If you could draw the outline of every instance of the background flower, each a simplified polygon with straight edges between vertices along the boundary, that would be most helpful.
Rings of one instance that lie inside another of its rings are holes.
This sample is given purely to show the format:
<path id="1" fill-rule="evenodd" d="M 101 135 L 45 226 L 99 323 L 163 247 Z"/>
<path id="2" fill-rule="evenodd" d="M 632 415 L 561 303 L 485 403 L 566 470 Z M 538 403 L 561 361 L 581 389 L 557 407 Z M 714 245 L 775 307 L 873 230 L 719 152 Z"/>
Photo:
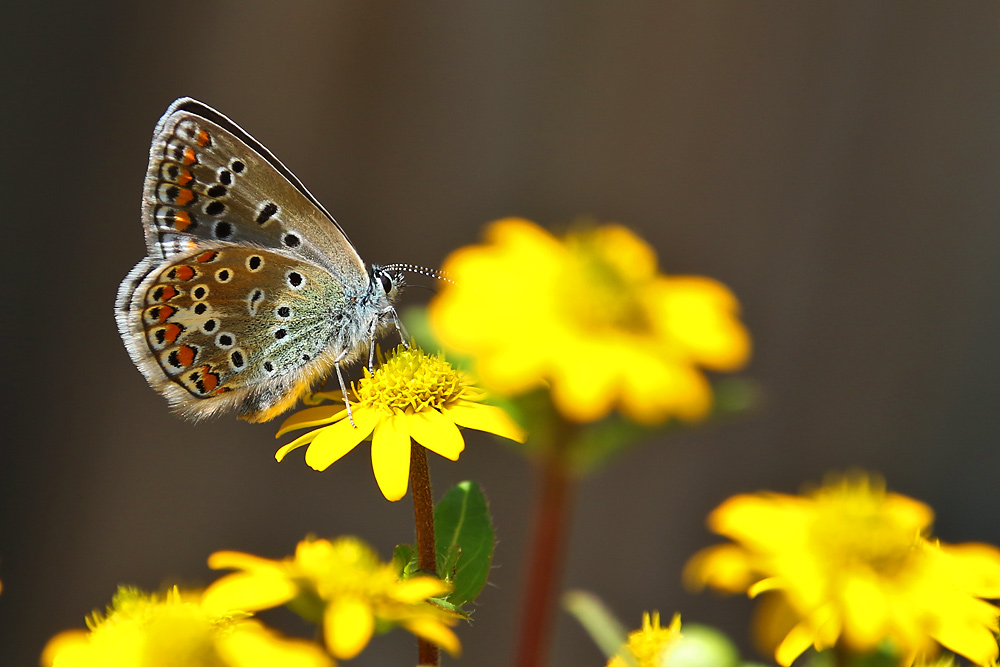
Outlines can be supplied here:
<path id="1" fill-rule="evenodd" d="M 41 660 L 43 667 L 161 667 L 168 665 L 191 667 L 272 667 L 276 665 L 291 667 L 333 667 L 334 662 L 319 645 L 308 641 L 285 638 L 239 611 L 213 612 L 203 605 L 200 592 L 182 592 L 175 587 L 164 595 L 148 594 L 129 588 L 120 588 L 106 614 L 94 613 L 87 623 L 89 630 L 72 630 L 57 635 L 46 646 Z"/>
<path id="2" fill-rule="evenodd" d="M 582 227 L 559 239 L 529 221 L 514 218 L 497 221 L 486 230 L 487 243 L 460 249 L 447 258 L 443 269 L 454 279 L 430 305 L 431 321 L 441 341 L 456 352 L 474 357 L 476 371 L 487 386 L 507 395 L 522 393 L 546 381 L 558 408 L 566 417 L 578 421 L 598 420 L 616 407 L 632 419 L 653 424 L 673 415 L 685 419 L 701 419 L 711 407 L 711 390 L 701 369 L 728 371 L 740 369 L 750 355 L 749 335 L 738 319 L 738 302 L 724 285 L 707 278 L 658 274 L 654 250 L 622 225 Z"/>
<path id="3" fill-rule="evenodd" d="M 735 541 L 731 544 L 710 547 L 696 554 L 686 566 L 685 579 L 693 589 L 707 584 L 725 592 L 770 593 L 759 611 L 758 633 L 778 639 L 774 658 L 786 667 L 811 645 L 823 650 L 840 642 L 856 653 L 872 652 L 886 639 L 907 663 L 919 656 L 936 654 L 935 641 L 983 666 L 998 658 L 996 635 L 999 609 L 979 598 L 1000 598 L 1000 549 L 984 544 L 945 545 L 928 537 L 933 511 L 921 502 L 886 491 L 881 480 L 860 474 L 830 479 L 824 486 L 801 497 L 770 493 L 734 496 L 710 513 L 709 528 Z"/>
<path id="4" fill-rule="evenodd" d="M 670 663 L 666 658 L 667 651 L 671 645 L 681 638 L 679 614 L 675 614 L 669 626 L 661 629 L 659 612 L 655 612 L 643 614 L 642 627 L 638 630 L 629 633 L 627 642 L 622 650 L 627 651 L 639 667 L 669 667 Z M 607 667 L 625 667 L 629 664 L 619 655 L 614 657 L 607 663 Z"/>
<path id="5" fill-rule="evenodd" d="M 356 538 L 343 537 L 336 540 L 308 539 L 299 543 L 294 557 L 277 561 L 237 552 L 217 552 L 210 557 L 209 566 L 218 569 L 234 569 L 239 571 L 219 579 L 205 591 L 205 606 L 220 612 L 235 608 L 255 611 L 294 602 L 294 609 L 321 626 L 325 643 L 333 655 L 342 659 L 353 658 L 364 649 L 381 624 L 382 631 L 398 625 L 456 655 L 462 650 L 459 641 L 449 627 L 460 620 L 457 615 L 429 602 L 429 598 L 444 596 L 450 589 L 449 585 L 433 576 L 418 576 L 402 580 L 392 563 L 382 563 L 369 545 Z"/>

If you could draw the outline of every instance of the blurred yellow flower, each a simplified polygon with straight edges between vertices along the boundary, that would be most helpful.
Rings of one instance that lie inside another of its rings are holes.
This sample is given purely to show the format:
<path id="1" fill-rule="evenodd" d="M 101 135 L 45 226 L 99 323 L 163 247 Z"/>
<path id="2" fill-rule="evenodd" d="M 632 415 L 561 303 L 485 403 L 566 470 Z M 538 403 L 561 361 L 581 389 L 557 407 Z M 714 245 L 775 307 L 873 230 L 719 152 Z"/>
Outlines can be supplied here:
<path id="1" fill-rule="evenodd" d="M 312 642 L 285 638 L 240 612 L 212 613 L 204 607 L 198 592 L 181 592 L 176 587 L 162 596 L 125 588 L 120 589 L 106 615 L 96 612 L 87 620 L 88 630 L 72 630 L 61 633 L 50 640 L 44 649 L 41 660 L 42 667 L 163 667 L 170 665 L 189 667 L 271 667 L 278 665 L 293 667 L 334 667 L 334 662 L 321 646 Z"/>
<path id="2" fill-rule="evenodd" d="M 926 504 L 886 490 L 882 481 L 859 473 L 831 479 L 822 487 L 804 496 L 764 493 L 731 497 L 708 516 L 710 529 L 735 541 L 698 552 L 685 566 L 685 580 L 693 589 L 708 585 L 727 592 L 747 592 L 751 597 L 770 591 L 759 608 L 758 636 L 775 639 L 777 663 L 786 666 L 812 645 L 819 651 L 839 643 L 856 654 L 868 653 L 888 639 L 906 664 L 936 654 L 938 643 L 980 665 L 987 665 L 999 655 L 995 636 L 1000 609 L 982 600 L 1000 598 L 1000 549 L 986 544 L 945 545 L 928 537 L 934 513 Z"/>
<path id="3" fill-rule="evenodd" d="M 216 581 L 205 592 L 205 607 L 222 612 L 233 608 L 254 611 L 279 606 L 298 598 L 298 602 L 320 611 L 323 637 L 330 652 L 339 659 L 353 658 L 365 648 L 378 626 L 399 626 L 455 655 L 461 653 L 459 640 L 449 627 L 458 622 L 459 616 L 427 601 L 448 593 L 451 585 L 433 576 L 418 576 L 400 581 L 393 565 L 380 562 L 375 552 L 358 538 L 343 537 L 336 540 L 308 539 L 298 544 L 294 558 L 271 560 L 237 552 L 218 552 L 209 557 L 209 566 L 215 569 L 231 569 L 240 570 Z"/>
<path id="4" fill-rule="evenodd" d="M 664 659 L 665 651 L 677 640 L 681 638 L 680 627 L 680 614 L 675 614 L 669 627 L 661 629 L 660 624 L 659 612 L 643 613 L 642 628 L 630 633 L 626 644 L 622 649 L 630 653 L 638 667 L 669 667 L 669 662 Z M 619 655 L 614 657 L 607 663 L 607 667 L 626 667 L 628 663 Z"/>
<path id="5" fill-rule="evenodd" d="M 352 424 L 342 403 L 305 409 L 285 420 L 278 432 L 277 437 L 292 430 L 320 426 L 279 449 L 275 456 L 279 462 L 292 450 L 309 444 L 305 459 L 307 464 L 317 470 L 324 470 L 370 436 L 373 471 L 380 490 L 389 501 L 397 501 L 405 495 L 408 487 L 412 439 L 426 448 L 454 462 L 464 449 L 464 439 L 458 426 L 486 431 L 523 443 L 526 435 L 500 408 L 480 403 L 486 394 L 440 356 L 431 356 L 416 348 L 400 348 L 371 374 L 367 368 L 354 390 L 355 400 L 351 402 Z M 318 395 L 342 401 L 340 393 Z"/>
<path id="6" fill-rule="evenodd" d="M 659 275 L 654 250 L 625 227 L 612 224 L 575 231 L 560 240 L 526 219 L 503 219 L 487 227 L 487 244 L 459 249 L 446 260 L 443 270 L 454 279 L 430 305 L 431 323 L 444 345 L 475 358 L 477 375 L 490 387 L 505 395 L 519 394 L 547 381 L 557 408 L 569 419 L 582 422 L 600 419 L 617 406 L 630 419 L 654 424 L 672 416 L 693 420 L 704 417 L 711 407 L 712 391 L 699 367 L 720 371 L 737 370 L 747 362 L 750 349 L 750 337 L 738 318 L 739 303 L 724 285 L 705 277 Z"/>

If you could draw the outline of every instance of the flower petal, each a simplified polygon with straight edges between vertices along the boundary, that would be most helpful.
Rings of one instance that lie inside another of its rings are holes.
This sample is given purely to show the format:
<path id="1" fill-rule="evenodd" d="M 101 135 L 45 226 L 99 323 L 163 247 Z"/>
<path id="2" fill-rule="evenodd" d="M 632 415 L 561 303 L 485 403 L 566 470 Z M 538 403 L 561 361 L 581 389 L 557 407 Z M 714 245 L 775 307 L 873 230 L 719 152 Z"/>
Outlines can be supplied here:
<path id="1" fill-rule="evenodd" d="M 378 486 L 387 500 L 396 501 L 402 498 L 407 491 L 411 450 L 410 437 L 406 416 L 398 413 L 384 419 L 374 430 L 371 450 L 373 470 Z"/>
<path id="2" fill-rule="evenodd" d="M 410 436 L 417 442 L 426 448 L 452 461 L 458 460 L 460 453 L 464 450 L 465 444 L 463 436 L 453 421 L 433 408 L 406 415 Z"/>
<path id="3" fill-rule="evenodd" d="M 281 425 L 275 437 L 279 437 L 290 431 L 305 428 L 328 424 L 346 416 L 346 409 L 342 403 L 338 405 L 327 405 L 304 409 L 288 417 Z"/>
<path id="4" fill-rule="evenodd" d="M 373 634 L 375 621 L 371 606 L 364 600 L 358 597 L 347 595 L 342 595 L 333 600 L 328 606 L 324 615 L 323 628 L 325 641 L 332 654 L 339 659 L 349 659 L 354 657 L 364 649 Z"/>
<path id="5" fill-rule="evenodd" d="M 682 578 L 686 587 L 690 590 L 699 591 L 707 585 L 729 593 L 737 593 L 745 591 L 760 578 L 754 578 L 751 554 L 742 547 L 731 543 L 709 547 L 698 552 L 690 558 L 684 568 Z"/>
<path id="6" fill-rule="evenodd" d="M 241 552 L 231 551 L 220 551 L 209 555 L 208 564 L 211 569 L 228 569 L 251 570 L 280 568 L 281 566 L 279 561 L 272 560 Z"/>
<path id="7" fill-rule="evenodd" d="M 305 461 L 312 469 L 323 471 L 350 451 L 371 434 L 378 421 L 379 414 L 376 410 L 360 407 L 352 411 L 356 428 L 349 419 L 344 419 L 329 426 L 322 428 L 306 452 Z"/>
<path id="8" fill-rule="evenodd" d="M 458 638 L 451 629 L 439 621 L 431 618 L 416 618 L 401 622 L 403 626 L 412 633 L 444 649 L 454 657 L 461 656 L 461 645 Z"/>
<path id="9" fill-rule="evenodd" d="M 619 392 L 620 362 L 614 355 L 608 355 L 602 346 L 591 341 L 580 340 L 567 343 L 567 352 L 554 373 L 551 391 L 553 402 L 562 414 L 573 421 L 582 422 L 595 421 L 607 415 L 611 410 Z"/>
<path id="10" fill-rule="evenodd" d="M 937 620 L 939 624 L 930 634 L 945 647 L 968 658 L 978 665 L 992 665 L 998 656 L 998 646 L 994 631 L 996 627 L 997 609 L 991 605 L 980 600 L 966 600 L 960 613 L 941 613 Z M 956 604 L 950 611 L 959 611 Z"/>
<path id="11" fill-rule="evenodd" d="M 296 449 L 309 444 L 319 435 L 321 428 L 304 434 L 287 444 L 279 448 L 275 454 L 276 461 L 281 462 L 287 454 Z"/>
<path id="12" fill-rule="evenodd" d="M 795 626 L 788 634 L 777 648 L 775 652 L 775 659 L 777 663 L 783 667 L 789 667 L 795 659 L 809 648 L 813 644 L 816 633 L 806 620 Z"/>
<path id="13" fill-rule="evenodd" d="M 446 416 L 459 426 L 488 432 L 521 443 L 525 442 L 527 435 L 523 429 L 512 420 L 504 410 L 496 406 L 466 401 L 458 401 L 448 406 L 445 410 Z"/>
<path id="14" fill-rule="evenodd" d="M 227 575 L 213 583 L 205 592 L 202 599 L 202 607 L 212 613 L 224 613 L 234 611 L 255 611 L 280 606 L 292 599 L 298 594 L 298 586 L 288 578 L 286 574 L 276 568 L 271 570 L 260 569 L 252 572 L 243 572 Z"/>
<path id="15" fill-rule="evenodd" d="M 274 632 L 269 631 L 255 622 L 242 622 L 231 632 L 223 634 L 216 642 L 216 647 L 225 664 L 232 667 L 271 667 L 278 664 L 284 667 L 334 667 L 334 662 L 321 646 L 313 642 L 302 640 L 285 638 Z"/>
<path id="16" fill-rule="evenodd" d="M 990 544 L 966 543 L 957 545 L 939 545 L 942 558 L 948 559 L 948 571 L 956 587 L 975 596 L 993 599 L 1000 598 L 1000 550 Z"/>
<path id="17" fill-rule="evenodd" d="M 843 617 L 844 643 L 860 653 L 871 652 L 887 634 L 887 629 L 891 600 L 886 599 L 886 594 L 881 588 L 877 575 L 869 572 L 861 572 L 845 577 L 838 592 L 841 611 Z"/>
<path id="18" fill-rule="evenodd" d="M 400 581 L 393 592 L 393 598 L 398 601 L 410 604 L 419 602 L 431 597 L 438 597 L 449 592 L 452 588 L 448 583 L 441 579 L 429 576 L 420 576 Z"/>

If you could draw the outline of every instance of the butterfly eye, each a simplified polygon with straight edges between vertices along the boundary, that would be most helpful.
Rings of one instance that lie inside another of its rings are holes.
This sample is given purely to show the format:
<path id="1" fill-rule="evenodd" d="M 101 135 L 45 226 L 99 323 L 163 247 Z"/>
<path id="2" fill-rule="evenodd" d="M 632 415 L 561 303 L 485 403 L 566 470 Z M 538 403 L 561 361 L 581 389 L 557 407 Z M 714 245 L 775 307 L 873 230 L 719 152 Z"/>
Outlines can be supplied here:
<path id="1" fill-rule="evenodd" d="M 392 291 L 393 285 L 391 277 L 386 273 L 380 273 L 379 278 L 380 282 L 385 293 L 388 294 Z"/>

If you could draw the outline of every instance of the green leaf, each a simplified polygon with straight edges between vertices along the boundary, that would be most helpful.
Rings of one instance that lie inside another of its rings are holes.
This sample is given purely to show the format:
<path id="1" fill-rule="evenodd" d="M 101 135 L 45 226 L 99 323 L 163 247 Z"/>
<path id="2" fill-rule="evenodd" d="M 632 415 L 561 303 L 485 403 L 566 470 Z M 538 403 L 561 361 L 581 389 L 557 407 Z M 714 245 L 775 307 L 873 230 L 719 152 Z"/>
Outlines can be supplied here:
<path id="1" fill-rule="evenodd" d="M 461 555 L 462 551 L 461 547 L 457 544 L 453 544 L 448 549 L 446 554 L 438 554 L 438 571 L 441 577 L 450 582 L 454 579 L 458 561 Z"/>
<path id="2" fill-rule="evenodd" d="M 409 544 L 400 544 L 395 547 L 393 554 L 393 565 L 397 570 L 401 579 L 409 578 L 416 567 L 416 559 L 414 547 Z"/>
<path id="3" fill-rule="evenodd" d="M 563 597 L 562 606 L 578 620 L 604 654 L 606 658 L 610 659 L 619 653 L 626 641 L 627 637 L 625 628 L 596 596 L 584 591 L 569 591 Z M 635 659 L 631 652 L 626 651 L 621 654 L 622 660 L 628 665 L 635 666 Z"/>
<path id="4" fill-rule="evenodd" d="M 484 587 L 491 565 L 494 546 L 494 532 L 486 499 L 475 482 L 465 480 L 452 488 L 435 507 L 435 543 L 439 576 L 452 581 L 454 591 L 446 598 L 450 603 L 460 606 L 475 599 Z"/>
<path id="5" fill-rule="evenodd" d="M 683 624 L 681 628 L 681 638 L 667 648 L 664 664 L 668 664 L 672 667 L 738 667 L 740 660 L 739 652 L 728 637 L 718 630 L 710 627 L 698 624 Z"/>

